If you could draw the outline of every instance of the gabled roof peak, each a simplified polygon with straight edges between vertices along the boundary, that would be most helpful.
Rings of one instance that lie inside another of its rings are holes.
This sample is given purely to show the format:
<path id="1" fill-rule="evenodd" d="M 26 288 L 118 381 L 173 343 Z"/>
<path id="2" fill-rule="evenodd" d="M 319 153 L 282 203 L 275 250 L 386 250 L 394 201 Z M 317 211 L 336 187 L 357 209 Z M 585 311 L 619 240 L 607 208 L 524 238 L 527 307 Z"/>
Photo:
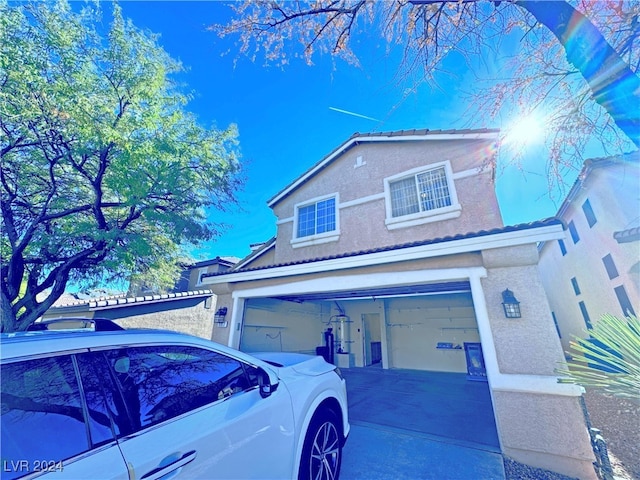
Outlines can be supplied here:
<path id="1" fill-rule="evenodd" d="M 424 141 L 430 140 L 487 139 L 498 140 L 500 130 L 487 128 L 473 129 L 464 129 L 430 130 L 431 129 L 423 129 L 399 130 L 395 131 L 362 133 L 356 132 L 348 139 L 273 197 L 267 203 L 269 207 L 273 206 L 311 178 L 345 152 L 354 146 L 364 142 Z"/>

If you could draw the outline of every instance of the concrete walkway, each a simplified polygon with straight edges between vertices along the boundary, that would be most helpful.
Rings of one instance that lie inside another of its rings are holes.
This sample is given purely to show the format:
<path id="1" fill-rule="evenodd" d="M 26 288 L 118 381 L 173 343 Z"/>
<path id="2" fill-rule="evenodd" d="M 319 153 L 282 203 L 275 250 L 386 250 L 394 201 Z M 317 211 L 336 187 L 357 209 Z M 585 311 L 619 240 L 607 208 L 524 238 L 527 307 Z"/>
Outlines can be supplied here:
<path id="1" fill-rule="evenodd" d="M 501 480 L 505 478 L 502 457 L 500 453 L 488 388 L 484 382 L 468 382 L 465 375 L 405 370 L 384 370 L 377 368 L 353 368 L 343 370 L 347 384 L 352 430 L 344 451 L 341 479 L 345 480 L 354 479 L 376 479 Z"/>

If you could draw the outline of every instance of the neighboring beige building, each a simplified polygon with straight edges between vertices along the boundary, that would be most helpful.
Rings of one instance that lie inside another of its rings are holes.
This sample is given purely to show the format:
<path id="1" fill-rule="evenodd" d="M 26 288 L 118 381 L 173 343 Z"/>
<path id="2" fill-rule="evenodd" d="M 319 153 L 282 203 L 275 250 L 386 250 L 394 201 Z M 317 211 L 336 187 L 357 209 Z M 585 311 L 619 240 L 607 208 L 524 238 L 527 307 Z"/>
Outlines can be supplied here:
<path id="1" fill-rule="evenodd" d="M 569 342 L 575 336 L 586 338 L 589 330 L 603 314 L 623 315 L 640 313 L 640 154 L 636 152 L 622 157 L 592 159 L 585 162 L 579 176 L 559 210 L 556 216 L 564 221 L 568 229 L 564 238 L 540 244 L 540 267 L 541 276 L 565 352 L 569 352 Z"/>
<path id="2" fill-rule="evenodd" d="M 553 243 L 565 237 L 562 221 L 555 219 L 504 227 L 494 189 L 494 164 L 498 131 L 484 130 L 420 130 L 354 135 L 267 202 L 277 218 L 277 235 L 226 272 L 201 275 L 202 288 L 210 288 L 216 296 L 216 309 L 226 308 L 227 317 L 213 328 L 213 340 L 248 351 L 277 350 L 327 354 L 328 345 L 335 346 L 333 361 L 341 367 L 362 367 L 380 362 L 383 368 L 418 369 L 468 374 L 470 379 L 485 378 L 489 384 L 502 453 L 518 461 L 578 478 L 594 478 L 593 455 L 580 403 L 581 387 L 557 383 L 555 369 L 565 361 L 539 273 L 537 243 Z M 511 292 L 520 303 L 507 306 Z"/>
<path id="3" fill-rule="evenodd" d="M 218 256 L 214 258 L 198 262 L 185 268 L 182 273 L 180 278 L 172 292 L 180 292 L 196 290 L 202 286 L 201 279 L 204 274 L 218 273 L 226 271 L 232 268 L 240 259 L 236 257 L 222 257 Z"/>

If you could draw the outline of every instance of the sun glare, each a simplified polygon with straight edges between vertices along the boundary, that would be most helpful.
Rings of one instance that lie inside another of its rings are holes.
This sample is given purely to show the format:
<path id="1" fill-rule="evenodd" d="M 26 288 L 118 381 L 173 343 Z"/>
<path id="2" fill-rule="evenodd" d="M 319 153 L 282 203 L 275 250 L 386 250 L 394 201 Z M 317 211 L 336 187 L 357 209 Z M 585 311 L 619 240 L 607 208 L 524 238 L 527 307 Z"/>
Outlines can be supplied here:
<path id="1" fill-rule="evenodd" d="M 542 136 L 543 129 L 540 120 L 534 115 L 529 115 L 518 119 L 512 125 L 507 131 L 506 135 L 506 139 L 508 143 L 518 144 L 523 145 L 536 143 Z"/>

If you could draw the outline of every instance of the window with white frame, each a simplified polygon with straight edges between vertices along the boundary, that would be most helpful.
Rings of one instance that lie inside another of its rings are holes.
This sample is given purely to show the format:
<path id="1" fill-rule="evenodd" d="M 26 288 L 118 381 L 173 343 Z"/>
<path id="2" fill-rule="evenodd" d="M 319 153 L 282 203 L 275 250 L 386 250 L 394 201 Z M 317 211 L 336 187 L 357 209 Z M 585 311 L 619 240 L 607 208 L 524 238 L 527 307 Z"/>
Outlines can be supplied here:
<path id="1" fill-rule="evenodd" d="M 331 232 L 336 230 L 336 200 L 332 197 L 306 205 L 297 208 L 297 238 L 302 238 Z"/>
<path id="2" fill-rule="evenodd" d="M 385 179 L 387 202 L 387 224 L 391 225 L 409 221 L 414 224 L 447 219 L 458 216 L 461 208 L 458 202 L 452 179 L 452 173 L 448 162 L 444 162 L 427 169 L 415 169 L 396 176 Z"/>
<path id="3" fill-rule="evenodd" d="M 403 179 L 389 183 L 390 189 L 392 208 L 392 216 L 395 217 L 451 206 L 451 199 L 445 169 L 444 166 L 431 170 Z"/>

